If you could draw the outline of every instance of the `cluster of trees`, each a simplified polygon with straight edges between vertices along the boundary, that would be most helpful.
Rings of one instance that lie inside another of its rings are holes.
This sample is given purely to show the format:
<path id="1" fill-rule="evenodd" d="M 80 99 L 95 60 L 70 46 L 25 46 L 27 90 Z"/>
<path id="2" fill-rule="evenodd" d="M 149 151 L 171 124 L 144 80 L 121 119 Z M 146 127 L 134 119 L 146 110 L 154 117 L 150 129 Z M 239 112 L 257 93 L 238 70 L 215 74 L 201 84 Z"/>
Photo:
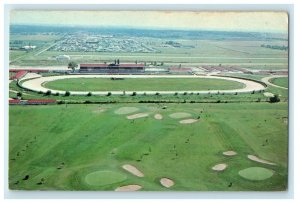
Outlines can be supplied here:
<path id="1" fill-rule="evenodd" d="M 114 64 L 120 64 L 120 60 L 119 59 L 115 59 Z"/>
<path id="2" fill-rule="evenodd" d="M 72 61 L 68 63 L 68 69 L 72 69 L 73 73 L 75 69 L 78 65 L 76 62 Z"/>
<path id="3" fill-rule="evenodd" d="M 282 50 L 287 51 L 288 50 L 288 46 L 281 45 L 283 46 L 275 45 L 268 45 L 262 44 L 261 47 L 273 49 Z"/>
<path id="4" fill-rule="evenodd" d="M 164 62 L 151 61 L 150 64 L 150 65 L 157 66 L 163 66 L 164 64 Z M 145 64 L 146 66 L 146 61 Z"/>
<path id="5" fill-rule="evenodd" d="M 37 92 L 40 94 L 44 94 L 45 96 L 50 96 L 52 94 L 51 90 L 48 90 L 44 93 L 41 91 Z M 71 95 L 70 91 L 66 91 L 64 95 L 65 96 L 70 96 Z M 57 92 L 53 95 L 57 96 L 61 95 Z"/>
<path id="6" fill-rule="evenodd" d="M 280 102 L 280 99 L 278 95 L 276 94 L 272 97 L 270 97 L 270 103 L 273 103 Z"/>

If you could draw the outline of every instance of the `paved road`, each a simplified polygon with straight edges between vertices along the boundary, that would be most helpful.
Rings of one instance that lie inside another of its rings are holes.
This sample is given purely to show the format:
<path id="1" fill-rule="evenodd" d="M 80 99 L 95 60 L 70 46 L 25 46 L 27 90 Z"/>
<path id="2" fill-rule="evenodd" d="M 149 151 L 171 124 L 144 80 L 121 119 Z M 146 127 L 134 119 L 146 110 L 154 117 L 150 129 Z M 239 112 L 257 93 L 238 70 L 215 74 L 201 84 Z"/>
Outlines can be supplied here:
<path id="1" fill-rule="evenodd" d="M 218 76 L 208 76 L 186 75 L 124 75 L 120 76 L 114 75 L 63 75 L 61 76 L 56 76 L 35 78 L 24 82 L 22 86 L 33 91 L 40 92 L 38 91 L 46 92 L 49 90 L 51 90 L 52 94 L 58 93 L 61 94 L 65 94 L 65 91 L 62 91 L 50 89 L 43 87 L 42 84 L 44 83 L 61 79 L 80 78 L 109 78 L 113 77 L 130 78 L 196 78 L 221 79 L 239 82 L 244 84 L 246 86 L 240 89 L 224 90 L 219 90 L 201 91 L 197 90 L 189 91 L 135 91 L 138 94 L 143 94 L 145 93 L 149 95 L 158 93 L 163 94 L 173 94 L 176 92 L 179 94 L 183 94 L 184 92 L 191 93 L 207 94 L 208 93 L 234 93 L 239 92 L 237 93 L 257 91 L 265 89 L 265 87 L 261 84 L 253 81 L 242 79 L 226 77 Z M 114 95 L 121 95 L 125 93 L 122 91 L 92 91 L 92 95 L 105 95 L 109 92 Z M 86 95 L 89 91 L 69 91 L 73 95 Z M 130 96 L 133 92 L 133 91 L 126 91 L 125 94 Z"/>
<path id="2" fill-rule="evenodd" d="M 170 54 L 171 55 L 165 54 L 158 54 L 160 55 L 153 53 L 155 54 L 148 56 L 146 55 L 119 55 L 118 58 L 126 57 L 127 58 L 136 58 L 140 57 L 140 58 L 144 57 L 147 58 L 153 57 L 153 55 L 155 55 L 155 57 L 168 58 L 191 58 L 210 59 L 231 59 L 235 60 L 246 59 L 252 60 L 253 59 L 263 60 L 268 59 L 279 60 L 284 59 L 288 59 L 284 57 L 276 57 L 278 58 L 270 57 L 231 57 L 213 56 L 194 56 L 196 55 L 190 56 L 178 56 Z M 78 56 L 82 57 L 87 56 L 97 57 L 102 56 L 111 56 L 109 55 L 86 54 L 82 55 L 76 54 L 69 54 L 69 56 Z"/>
<path id="3" fill-rule="evenodd" d="M 52 47 L 59 43 L 59 41 L 56 42 L 50 45 L 44 49 L 35 54 L 34 56 L 37 56 L 46 51 Z"/>
<path id="4" fill-rule="evenodd" d="M 276 85 L 270 82 L 269 83 L 270 79 L 274 78 L 287 77 L 289 76 L 285 75 L 275 75 L 273 76 L 269 76 L 264 78 L 263 77 L 261 81 L 268 85 L 273 86 L 278 88 L 287 89 L 288 89 L 288 88 Z"/>

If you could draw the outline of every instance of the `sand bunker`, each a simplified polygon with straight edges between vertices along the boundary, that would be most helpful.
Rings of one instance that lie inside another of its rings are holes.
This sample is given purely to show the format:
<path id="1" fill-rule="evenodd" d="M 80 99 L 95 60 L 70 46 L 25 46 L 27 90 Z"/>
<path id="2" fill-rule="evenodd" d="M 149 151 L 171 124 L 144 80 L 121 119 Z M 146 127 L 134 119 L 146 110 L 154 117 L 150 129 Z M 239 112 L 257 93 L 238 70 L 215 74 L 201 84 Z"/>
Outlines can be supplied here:
<path id="1" fill-rule="evenodd" d="M 160 114 L 155 114 L 154 117 L 155 119 L 159 120 L 163 119 L 163 116 Z"/>
<path id="2" fill-rule="evenodd" d="M 231 156 L 235 156 L 237 153 L 234 151 L 227 151 L 222 153 L 224 154 L 222 155 Z"/>
<path id="3" fill-rule="evenodd" d="M 197 119 L 187 119 L 179 121 L 179 123 L 184 124 L 189 124 L 194 123 L 198 121 Z"/>
<path id="4" fill-rule="evenodd" d="M 115 111 L 116 114 L 120 114 L 120 115 L 124 114 L 128 114 L 133 113 L 139 110 L 138 108 L 134 107 L 122 107 L 116 110 Z"/>
<path id="5" fill-rule="evenodd" d="M 147 113 L 137 113 L 139 114 L 135 114 L 127 116 L 127 119 L 134 119 L 141 118 L 149 116 L 149 114 Z"/>
<path id="6" fill-rule="evenodd" d="M 222 171 L 226 169 L 227 168 L 227 164 L 223 163 L 219 164 L 218 164 L 212 167 L 212 170 L 217 171 Z"/>
<path id="7" fill-rule="evenodd" d="M 161 177 L 160 182 L 164 187 L 168 188 L 173 186 L 174 185 L 174 181 L 170 179 L 166 178 L 162 178 Z"/>
<path id="8" fill-rule="evenodd" d="M 266 92 L 265 91 L 264 96 L 269 97 L 273 97 L 274 95 L 275 94 L 268 92 Z"/>
<path id="9" fill-rule="evenodd" d="M 179 112 L 171 114 L 170 113 L 169 117 L 177 119 L 178 118 L 186 118 L 191 116 L 191 114 L 189 113 L 182 112 Z"/>
<path id="10" fill-rule="evenodd" d="M 250 180 L 256 180 L 256 181 L 260 180 L 264 180 L 269 178 L 273 176 L 274 172 L 273 170 L 268 169 L 260 167 L 251 167 L 239 171 L 238 174 L 244 178 Z"/>
<path id="11" fill-rule="evenodd" d="M 140 177 L 144 177 L 144 174 L 140 171 L 134 166 L 129 164 L 125 164 L 127 165 L 123 165 L 122 168 L 134 175 Z"/>
<path id="12" fill-rule="evenodd" d="M 262 163 L 270 165 L 277 165 L 274 163 L 270 162 L 266 160 L 261 159 L 253 155 L 249 155 L 247 156 L 250 160 L 255 161 L 261 163 Z"/>
<path id="13" fill-rule="evenodd" d="M 122 192 L 126 192 L 137 191 L 141 189 L 142 187 L 139 185 L 128 185 L 124 186 L 121 186 L 115 189 L 115 191 Z"/>

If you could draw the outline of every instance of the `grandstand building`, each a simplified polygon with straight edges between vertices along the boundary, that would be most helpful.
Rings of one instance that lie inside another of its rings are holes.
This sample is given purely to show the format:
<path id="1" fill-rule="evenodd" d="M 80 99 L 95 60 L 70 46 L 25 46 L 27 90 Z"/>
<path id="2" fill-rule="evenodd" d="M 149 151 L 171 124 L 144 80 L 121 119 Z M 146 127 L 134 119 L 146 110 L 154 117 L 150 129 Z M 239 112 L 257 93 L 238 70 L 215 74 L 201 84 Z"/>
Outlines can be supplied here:
<path id="1" fill-rule="evenodd" d="M 144 64 L 116 64 L 112 63 L 114 64 L 80 64 L 80 67 L 79 72 L 82 73 L 110 73 L 131 74 L 145 73 L 145 68 Z"/>

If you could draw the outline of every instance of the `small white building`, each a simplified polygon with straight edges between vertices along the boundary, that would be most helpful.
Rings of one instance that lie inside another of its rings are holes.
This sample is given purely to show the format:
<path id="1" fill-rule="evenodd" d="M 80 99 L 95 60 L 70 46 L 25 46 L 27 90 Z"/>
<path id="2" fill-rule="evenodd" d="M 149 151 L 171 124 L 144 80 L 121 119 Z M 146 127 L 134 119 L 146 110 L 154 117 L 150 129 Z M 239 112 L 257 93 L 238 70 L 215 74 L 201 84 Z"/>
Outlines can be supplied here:
<path id="1" fill-rule="evenodd" d="M 27 46 L 23 46 L 22 49 L 27 50 L 31 50 L 36 48 L 36 46 L 26 45 Z"/>

